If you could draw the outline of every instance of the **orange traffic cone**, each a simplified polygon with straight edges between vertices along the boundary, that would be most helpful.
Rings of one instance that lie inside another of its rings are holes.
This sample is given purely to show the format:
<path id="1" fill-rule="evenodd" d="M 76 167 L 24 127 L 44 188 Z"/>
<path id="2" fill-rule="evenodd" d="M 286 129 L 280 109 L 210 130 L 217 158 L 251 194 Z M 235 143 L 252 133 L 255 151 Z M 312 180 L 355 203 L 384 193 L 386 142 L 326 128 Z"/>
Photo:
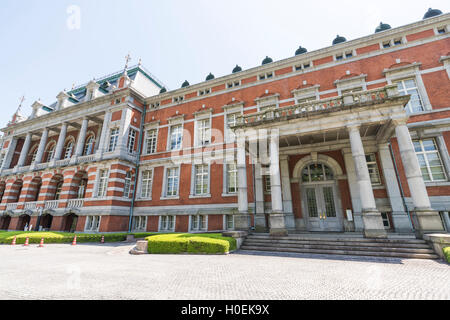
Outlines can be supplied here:
<path id="1" fill-rule="evenodd" d="M 76 241 L 77 237 L 75 236 L 72 243 L 72 246 L 75 246 L 77 244 Z"/>
<path id="2" fill-rule="evenodd" d="M 24 246 L 29 246 L 29 239 L 27 236 Z"/>
<path id="3" fill-rule="evenodd" d="M 41 239 L 40 243 L 38 247 L 44 247 L 44 238 L 41 238 Z"/>
<path id="4" fill-rule="evenodd" d="M 104 237 L 102 234 L 101 243 L 104 244 L 105 242 Z"/>
<path id="5" fill-rule="evenodd" d="M 12 241 L 11 245 L 16 245 L 16 237 L 15 235 Z"/>

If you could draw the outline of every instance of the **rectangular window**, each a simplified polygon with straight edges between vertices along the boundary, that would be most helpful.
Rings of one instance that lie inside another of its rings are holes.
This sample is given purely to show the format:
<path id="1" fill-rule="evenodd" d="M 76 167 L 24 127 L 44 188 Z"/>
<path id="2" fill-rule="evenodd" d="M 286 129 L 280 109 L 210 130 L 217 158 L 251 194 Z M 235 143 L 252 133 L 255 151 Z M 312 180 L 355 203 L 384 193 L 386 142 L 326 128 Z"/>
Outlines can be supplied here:
<path id="1" fill-rule="evenodd" d="M 108 152 L 112 152 L 114 151 L 116 147 L 118 142 L 119 132 L 119 128 L 115 128 L 110 130 L 110 137 L 109 141 Z"/>
<path id="2" fill-rule="evenodd" d="M 135 231 L 146 231 L 147 219 L 147 217 L 143 216 L 135 216 L 133 217 L 132 226 L 132 230 Z"/>
<path id="3" fill-rule="evenodd" d="M 336 55 L 336 60 L 338 61 L 343 59 L 343 55 L 342 54 L 340 55 Z"/>
<path id="4" fill-rule="evenodd" d="M 195 191 L 195 195 L 204 195 L 208 194 L 209 184 L 209 167 L 206 163 L 206 165 L 196 165 L 195 168 L 195 184 L 194 189 Z"/>
<path id="5" fill-rule="evenodd" d="M 151 197 L 152 183 L 153 175 L 153 171 L 151 170 L 145 170 L 147 171 L 143 171 L 142 175 L 141 188 L 141 198 L 149 198 Z"/>
<path id="6" fill-rule="evenodd" d="M 161 216 L 160 219 L 160 231 L 173 231 L 175 228 L 175 216 Z"/>
<path id="7" fill-rule="evenodd" d="M 401 45 L 402 43 L 402 39 L 401 38 L 399 39 L 394 39 L 394 45 Z"/>
<path id="8" fill-rule="evenodd" d="M 191 218 L 191 231 L 206 231 L 207 229 L 207 216 L 205 215 L 192 215 Z"/>
<path id="9" fill-rule="evenodd" d="M 130 129 L 128 138 L 127 147 L 128 153 L 132 154 L 134 153 L 134 149 L 136 140 L 137 131 L 133 129 Z"/>
<path id="10" fill-rule="evenodd" d="M 425 139 L 421 140 L 413 141 L 414 146 L 415 150 L 417 156 L 424 180 L 427 182 L 438 181 L 446 181 L 447 179 L 444 168 L 437 145 L 435 139 Z"/>
<path id="11" fill-rule="evenodd" d="M 366 155 L 366 160 L 372 185 L 380 185 L 381 183 L 381 181 L 377 163 L 375 154 L 368 154 L 370 155 Z"/>
<path id="12" fill-rule="evenodd" d="M 180 150 L 182 145 L 182 125 L 175 125 L 170 128 L 170 150 Z"/>
<path id="13" fill-rule="evenodd" d="M 420 96 L 416 82 L 414 79 L 407 79 L 396 82 L 396 83 L 398 87 L 398 90 L 401 95 L 411 95 L 411 98 L 406 107 L 406 111 L 409 113 L 414 113 L 424 111 L 422 100 Z"/>
<path id="14" fill-rule="evenodd" d="M 109 174 L 109 170 L 107 169 L 102 169 L 104 170 L 100 170 L 99 175 L 98 186 L 97 197 L 105 197 L 107 194 L 107 190 Z"/>
<path id="15" fill-rule="evenodd" d="M 237 118 L 241 115 L 238 111 L 238 113 L 234 113 L 228 114 L 226 115 L 227 137 L 227 142 L 229 142 L 230 143 L 235 141 L 236 140 L 236 136 L 234 132 L 231 129 L 231 127 L 235 126 L 237 123 Z"/>
<path id="16" fill-rule="evenodd" d="M 124 186 L 124 197 L 129 198 L 130 194 L 131 186 L 131 173 L 129 172 L 128 171 L 125 177 Z"/>
<path id="17" fill-rule="evenodd" d="M 382 44 L 383 48 L 387 48 L 391 47 L 391 42 L 389 41 L 384 42 Z"/>
<path id="18" fill-rule="evenodd" d="M 226 215 L 225 218 L 226 222 L 225 220 L 225 225 L 227 230 L 233 230 L 234 228 L 234 216 L 232 215 Z"/>
<path id="19" fill-rule="evenodd" d="M 265 175 L 264 178 L 264 189 L 265 193 L 271 193 L 271 184 L 270 177 L 269 175 Z"/>
<path id="20" fill-rule="evenodd" d="M 210 144 L 211 136 L 211 132 L 210 119 L 205 119 L 201 120 L 198 120 L 197 123 L 198 144 L 200 146 L 206 146 Z"/>
<path id="21" fill-rule="evenodd" d="M 86 224 L 85 231 L 91 231 L 96 232 L 99 230 L 100 220 L 100 216 L 87 216 L 86 219 Z"/>
<path id="22" fill-rule="evenodd" d="M 175 168 L 167 168 L 167 178 L 166 185 L 167 183 L 166 190 L 166 196 L 170 197 L 179 195 L 178 194 L 179 174 L 179 170 L 176 166 Z"/>
<path id="23" fill-rule="evenodd" d="M 157 134 L 158 130 L 156 129 L 152 129 L 147 131 L 146 146 L 146 154 L 152 154 L 156 153 L 157 147 Z"/>
<path id="24" fill-rule="evenodd" d="M 233 194 L 238 192 L 237 181 L 237 167 L 236 163 L 232 163 L 234 164 L 228 164 L 226 165 L 227 171 L 227 193 L 229 194 Z"/>
<path id="25" fill-rule="evenodd" d="M 390 229 L 391 227 L 390 225 L 389 214 L 385 212 L 383 213 L 381 213 L 382 218 L 384 227 L 386 228 L 384 229 Z"/>

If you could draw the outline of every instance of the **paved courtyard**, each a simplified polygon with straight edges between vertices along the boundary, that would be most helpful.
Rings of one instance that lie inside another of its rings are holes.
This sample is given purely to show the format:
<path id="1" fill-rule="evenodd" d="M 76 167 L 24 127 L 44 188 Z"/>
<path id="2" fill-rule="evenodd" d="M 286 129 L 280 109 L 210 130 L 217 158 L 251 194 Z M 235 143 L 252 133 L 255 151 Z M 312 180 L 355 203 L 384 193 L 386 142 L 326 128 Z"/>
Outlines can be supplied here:
<path id="1" fill-rule="evenodd" d="M 284 255 L 241 252 L 225 256 L 183 255 L 154 255 L 132 256 L 128 254 L 132 244 L 120 244 L 94 245 L 80 244 L 74 247 L 67 245 L 46 245 L 44 248 L 0 245 L 0 299 L 179 299 L 183 300 L 198 299 L 226 300 L 235 299 L 281 299 L 290 300 L 315 299 L 450 299 L 450 266 L 442 262 L 427 260 L 380 259 L 288 254 Z"/>

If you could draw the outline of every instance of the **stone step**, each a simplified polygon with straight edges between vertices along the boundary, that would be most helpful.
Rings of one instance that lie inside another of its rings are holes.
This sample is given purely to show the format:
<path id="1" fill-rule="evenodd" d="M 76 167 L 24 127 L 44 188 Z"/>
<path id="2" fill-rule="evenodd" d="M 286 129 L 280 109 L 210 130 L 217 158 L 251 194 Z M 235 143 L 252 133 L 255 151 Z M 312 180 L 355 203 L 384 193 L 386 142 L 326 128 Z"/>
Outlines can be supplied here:
<path id="1" fill-rule="evenodd" d="M 430 247 L 422 248 L 414 248 L 392 247 L 376 246 L 378 247 L 362 246 L 346 246 L 335 244 L 323 245 L 325 244 L 286 244 L 268 243 L 264 243 L 249 241 L 245 241 L 243 246 L 270 248 L 290 248 L 307 249 L 330 250 L 346 250 L 359 251 L 392 252 L 407 253 L 430 254 L 434 254 L 434 251 Z"/>
<path id="2" fill-rule="evenodd" d="M 384 252 L 364 251 L 350 250 L 352 249 L 344 250 L 332 250 L 297 248 L 289 248 L 279 247 L 273 248 L 271 247 L 253 246 L 242 245 L 241 250 L 251 251 L 268 252 L 300 253 L 317 254 L 342 255 L 357 256 L 380 257 L 398 258 L 421 259 L 439 259 L 439 257 L 435 254 L 410 253 L 392 252 Z"/>
<path id="3" fill-rule="evenodd" d="M 309 245 L 324 245 L 331 246 L 335 245 L 344 246 L 361 247 L 359 246 L 368 247 L 380 247 L 403 248 L 407 248 L 428 249 L 431 247 L 425 243 L 389 243 L 367 242 L 342 242 L 322 241 L 300 240 L 283 240 L 261 239 L 249 238 L 244 242 L 262 245 L 267 244 L 288 245 L 288 244 Z"/>
<path id="4" fill-rule="evenodd" d="M 427 242 L 423 240 L 417 239 L 378 239 L 356 238 L 329 238 L 331 237 L 323 238 L 301 237 L 293 236 L 283 237 L 255 235 L 249 235 L 246 239 L 270 240 L 282 240 L 305 241 L 314 241 L 343 242 L 366 243 L 385 243 L 402 244 L 400 243 L 409 244 L 427 244 Z"/>

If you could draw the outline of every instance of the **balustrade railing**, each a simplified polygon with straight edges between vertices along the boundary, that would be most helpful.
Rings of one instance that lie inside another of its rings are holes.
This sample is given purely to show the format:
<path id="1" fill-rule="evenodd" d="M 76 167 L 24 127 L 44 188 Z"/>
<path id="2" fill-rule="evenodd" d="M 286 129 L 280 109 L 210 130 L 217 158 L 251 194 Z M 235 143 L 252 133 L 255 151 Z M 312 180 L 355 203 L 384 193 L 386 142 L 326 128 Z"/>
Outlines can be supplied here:
<path id="1" fill-rule="evenodd" d="M 92 155 L 87 155 L 78 157 L 78 163 L 82 163 L 93 162 L 95 159 L 95 154 L 90 154 Z"/>
<path id="2" fill-rule="evenodd" d="M 47 209 L 54 209 L 58 208 L 59 204 L 59 200 L 51 200 L 49 201 L 45 201 L 45 205 L 44 208 Z"/>
<path id="3" fill-rule="evenodd" d="M 326 110 L 337 108 L 344 106 L 348 106 L 359 103 L 376 102 L 382 102 L 387 98 L 399 94 L 395 86 L 390 85 L 385 87 L 371 90 L 345 94 L 342 96 L 335 97 L 314 101 L 306 102 L 286 107 L 269 109 L 261 112 L 248 114 L 237 117 L 236 127 L 244 125 L 268 121 L 279 120 L 285 117 L 295 116 L 300 117 Z"/>
<path id="4" fill-rule="evenodd" d="M 24 206 L 24 209 L 27 210 L 35 210 L 37 207 L 37 202 L 26 202 Z"/>
<path id="5" fill-rule="evenodd" d="M 16 210 L 18 206 L 18 203 L 9 203 L 6 205 L 6 209 L 9 210 Z"/>
<path id="6" fill-rule="evenodd" d="M 84 199 L 70 199 L 67 204 L 67 208 L 82 208 L 84 204 Z"/>

